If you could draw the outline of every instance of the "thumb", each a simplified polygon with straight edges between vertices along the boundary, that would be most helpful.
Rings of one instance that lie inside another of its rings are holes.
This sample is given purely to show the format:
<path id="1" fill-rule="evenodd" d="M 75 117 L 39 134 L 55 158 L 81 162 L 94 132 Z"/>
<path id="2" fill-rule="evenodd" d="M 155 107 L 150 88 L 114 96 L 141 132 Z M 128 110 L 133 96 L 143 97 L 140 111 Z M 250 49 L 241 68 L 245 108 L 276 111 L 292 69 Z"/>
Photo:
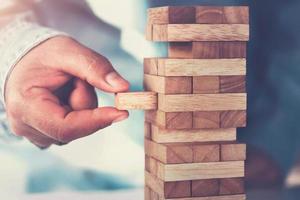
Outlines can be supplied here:
<path id="1" fill-rule="evenodd" d="M 129 90 L 129 83 L 122 77 L 119 74 L 113 67 L 109 60 L 103 56 L 86 47 L 75 41 L 73 42 L 64 55 L 63 60 L 60 66 L 62 70 L 87 82 L 93 86 L 104 91 L 109 92 L 123 92 Z"/>
<path id="2" fill-rule="evenodd" d="M 122 121 L 128 117 L 128 111 L 120 111 L 113 107 L 103 107 L 99 108 L 82 110 L 78 111 L 70 111 L 64 107 L 60 105 L 58 101 L 55 96 L 51 95 L 48 91 L 43 91 L 43 98 L 32 101 L 28 106 L 26 112 L 28 113 L 25 117 L 28 124 L 49 137 L 58 141 L 63 142 L 69 142 L 76 139 L 87 136 L 93 133 L 98 130 L 106 127 L 116 122 Z M 47 118 L 44 117 L 47 112 Z"/>

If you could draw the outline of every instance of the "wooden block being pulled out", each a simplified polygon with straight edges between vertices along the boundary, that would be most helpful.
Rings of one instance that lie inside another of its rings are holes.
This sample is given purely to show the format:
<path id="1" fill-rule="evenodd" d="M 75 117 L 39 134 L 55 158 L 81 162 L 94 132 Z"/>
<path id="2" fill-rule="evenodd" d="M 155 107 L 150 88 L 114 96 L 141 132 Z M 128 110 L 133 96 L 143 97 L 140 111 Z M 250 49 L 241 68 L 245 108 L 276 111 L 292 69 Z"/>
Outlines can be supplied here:
<path id="1" fill-rule="evenodd" d="M 153 33 L 153 41 L 176 42 L 181 42 L 202 41 L 249 41 L 249 24 L 154 24 L 152 29 Z"/>
<path id="2" fill-rule="evenodd" d="M 115 104 L 117 109 L 122 110 L 130 110 L 135 109 L 148 110 L 153 110 L 157 109 L 157 93 L 153 92 L 129 92 L 127 93 L 117 93 L 115 97 Z"/>

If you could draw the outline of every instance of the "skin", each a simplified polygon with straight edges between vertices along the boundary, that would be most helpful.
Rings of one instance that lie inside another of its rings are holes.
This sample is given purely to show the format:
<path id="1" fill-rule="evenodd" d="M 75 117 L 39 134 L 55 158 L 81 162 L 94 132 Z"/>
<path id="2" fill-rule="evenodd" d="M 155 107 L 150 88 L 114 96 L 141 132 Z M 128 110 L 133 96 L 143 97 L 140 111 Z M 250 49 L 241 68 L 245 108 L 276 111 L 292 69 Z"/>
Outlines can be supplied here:
<path id="1" fill-rule="evenodd" d="M 114 93 L 127 91 L 129 87 L 129 83 L 116 72 L 109 61 L 104 57 L 89 49 L 72 39 L 64 36 L 60 36 L 49 39 L 33 49 L 25 56 L 20 61 L 12 71 L 7 81 L 5 93 L 5 101 L 7 114 L 11 129 L 15 134 L 26 138 L 36 145 L 41 148 L 46 148 L 53 144 L 58 145 L 68 143 L 76 139 L 87 136 L 114 123 L 128 118 L 128 111 L 122 111 L 112 107 L 98 107 L 96 94 L 94 88 L 107 92 Z M 66 90 L 68 84 L 70 89 Z"/>

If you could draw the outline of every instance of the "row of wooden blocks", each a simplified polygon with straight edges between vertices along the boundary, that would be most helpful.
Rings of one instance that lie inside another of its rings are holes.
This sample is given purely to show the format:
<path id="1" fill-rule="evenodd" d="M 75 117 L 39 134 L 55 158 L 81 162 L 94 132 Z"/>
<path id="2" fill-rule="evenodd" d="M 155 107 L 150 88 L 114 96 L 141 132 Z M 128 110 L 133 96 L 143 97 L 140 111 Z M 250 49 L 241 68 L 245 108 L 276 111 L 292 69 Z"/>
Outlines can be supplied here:
<path id="1" fill-rule="evenodd" d="M 249 22 L 248 7 L 219 7 L 199 6 L 183 7 L 165 7 L 149 9 L 148 12 L 148 17 L 146 33 L 146 39 L 154 41 L 171 41 L 173 42 L 178 41 L 182 42 L 193 41 L 248 41 L 249 37 Z"/>
<path id="2" fill-rule="evenodd" d="M 169 130 L 165 129 L 157 134 L 158 128 L 146 122 L 145 127 L 145 186 L 145 199 L 202 199 L 202 197 L 208 197 L 212 199 L 219 199 L 218 195 L 222 195 L 220 199 L 239 200 L 245 199 L 244 190 L 244 161 L 246 158 L 246 145 L 234 142 L 236 135 L 235 129 L 221 130 L 223 129 L 199 129 L 194 133 L 189 130 Z M 157 142 L 154 135 L 160 135 L 164 138 L 175 138 L 175 140 L 169 139 Z M 218 130 L 220 134 L 218 138 Z M 181 134 L 178 138 L 178 133 Z"/>

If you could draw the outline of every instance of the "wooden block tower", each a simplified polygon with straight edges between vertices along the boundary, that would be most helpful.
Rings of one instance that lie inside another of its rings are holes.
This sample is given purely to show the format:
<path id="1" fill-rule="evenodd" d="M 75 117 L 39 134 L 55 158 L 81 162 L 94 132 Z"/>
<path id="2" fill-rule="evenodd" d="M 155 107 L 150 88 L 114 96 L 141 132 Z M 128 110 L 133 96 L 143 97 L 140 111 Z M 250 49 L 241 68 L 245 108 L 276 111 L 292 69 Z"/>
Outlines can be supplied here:
<path id="1" fill-rule="evenodd" d="M 145 58 L 144 63 L 144 89 L 149 92 L 117 94 L 116 102 L 118 109 L 145 109 L 145 171 L 145 200 L 242 200 L 246 199 L 244 188 L 244 162 L 246 158 L 246 145 L 236 142 L 237 127 L 246 127 L 246 91 L 245 87 L 246 67 L 246 48 L 249 37 L 249 20 L 248 7 L 241 6 L 237 7 L 194 6 L 184 7 L 170 7 L 149 8 L 146 35 L 147 39 L 153 41 L 169 42 L 167 58 Z"/>

